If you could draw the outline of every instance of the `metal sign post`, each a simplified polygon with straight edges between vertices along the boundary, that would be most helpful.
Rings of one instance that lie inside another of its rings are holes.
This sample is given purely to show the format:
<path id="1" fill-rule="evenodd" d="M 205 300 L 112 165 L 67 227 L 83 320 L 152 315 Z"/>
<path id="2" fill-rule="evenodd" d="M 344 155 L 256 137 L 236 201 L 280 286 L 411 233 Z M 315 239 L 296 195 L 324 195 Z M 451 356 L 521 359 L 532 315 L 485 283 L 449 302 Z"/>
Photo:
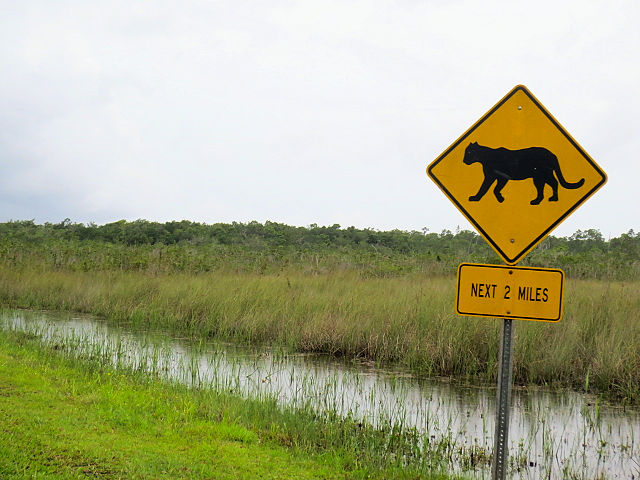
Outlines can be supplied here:
<path id="1" fill-rule="evenodd" d="M 494 454 L 492 472 L 492 478 L 495 480 L 505 480 L 508 464 L 508 441 L 509 415 L 512 380 L 512 376 L 513 362 L 512 358 L 513 340 L 513 320 L 506 317 L 503 321 L 502 334 L 500 348 L 500 361 L 499 365 L 496 410 L 496 417 L 494 447 Z"/>

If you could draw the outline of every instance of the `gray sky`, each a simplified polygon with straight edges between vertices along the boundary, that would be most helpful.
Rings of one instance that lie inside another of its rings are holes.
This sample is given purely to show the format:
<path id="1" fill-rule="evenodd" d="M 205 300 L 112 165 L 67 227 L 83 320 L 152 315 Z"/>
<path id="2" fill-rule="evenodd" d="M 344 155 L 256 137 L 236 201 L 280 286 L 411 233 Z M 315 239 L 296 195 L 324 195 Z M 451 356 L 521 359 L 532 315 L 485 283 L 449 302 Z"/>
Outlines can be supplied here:
<path id="1" fill-rule="evenodd" d="M 515 85 L 524 83 L 608 174 L 609 182 L 553 233 L 566 236 L 578 229 L 597 228 L 607 237 L 640 227 L 640 93 L 640 1 L 515 2 L 471 1 L 237 1 L 36 1 L 0 2 L 0 221 L 23 219 L 58 222 L 67 217 L 78 222 L 146 219 L 157 221 L 188 219 L 205 223 L 268 220 L 298 225 L 339 223 L 343 226 L 412 229 L 472 228 L 425 174 L 425 167 Z"/>

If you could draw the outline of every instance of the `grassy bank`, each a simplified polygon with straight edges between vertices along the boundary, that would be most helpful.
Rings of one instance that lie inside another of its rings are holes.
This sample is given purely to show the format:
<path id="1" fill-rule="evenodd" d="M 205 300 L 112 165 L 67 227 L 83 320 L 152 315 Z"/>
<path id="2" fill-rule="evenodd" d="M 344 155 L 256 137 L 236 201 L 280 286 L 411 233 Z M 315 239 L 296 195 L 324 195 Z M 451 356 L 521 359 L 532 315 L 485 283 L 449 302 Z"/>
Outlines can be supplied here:
<path id="1" fill-rule="evenodd" d="M 276 479 L 344 479 L 373 478 L 442 479 L 450 477 L 430 470 L 438 470 L 436 457 L 421 450 L 416 437 L 409 434 L 386 435 L 371 428 L 346 420 L 318 419 L 310 412 L 280 410 L 274 402 L 245 400 L 219 392 L 190 390 L 177 385 L 170 385 L 130 371 L 110 369 L 101 362 L 67 356 L 63 345 L 52 350 L 25 334 L 3 332 L 0 336 L 0 477 L 4 479 L 55 478 L 153 479 L 157 478 Z"/>
<path id="2" fill-rule="evenodd" d="M 96 314 L 114 321 L 125 321 L 144 327 L 253 343 L 278 343 L 300 351 L 324 352 L 402 364 L 422 374 L 458 376 L 490 381 L 495 379 L 500 323 L 497 319 L 460 318 L 453 313 L 455 279 L 451 277 L 430 278 L 416 274 L 387 278 L 365 277 L 353 271 L 314 275 L 292 272 L 286 274 L 214 273 L 170 275 L 135 272 L 59 272 L 3 268 L 0 272 L 0 304 L 13 307 L 70 310 Z M 640 318 L 640 284 L 636 282 L 609 282 L 569 279 L 566 286 L 564 319 L 558 324 L 519 321 L 516 326 L 514 373 L 516 384 L 543 384 L 587 390 L 636 403 L 640 400 Z"/>

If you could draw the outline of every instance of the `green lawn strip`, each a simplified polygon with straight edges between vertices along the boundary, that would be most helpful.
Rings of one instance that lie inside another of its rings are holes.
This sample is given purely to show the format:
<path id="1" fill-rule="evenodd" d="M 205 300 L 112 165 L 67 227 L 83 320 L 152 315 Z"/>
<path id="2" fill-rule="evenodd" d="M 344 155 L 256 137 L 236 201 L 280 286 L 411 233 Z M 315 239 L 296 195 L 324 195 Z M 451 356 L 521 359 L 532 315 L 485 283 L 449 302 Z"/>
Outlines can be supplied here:
<path id="1" fill-rule="evenodd" d="M 180 415 L 182 422 L 176 422 L 175 415 L 163 418 L 161 412 L 144 410 L 149 405 L 157 406 L 158 387 L 152 384 L 146 387 L 133 384 L 129 379 L 106 374 L 92 378 L 63 365 L 39 365 L 27 353 L 14 351 L 10 357 L 3 350 L 0 371 L 3 396 L 0 402 L 2 421 L 2 450 L 0 472 L 1 478 L 72 478 L 97 476 L 104 478 L 156 478 L 161 475 L 170 478 L 342 478 L 341 473 L 316 461 L 302 458 L 277 445 L 259 442 L 256 434 L 236 425 L 215 424 L 199 421 L 191 415 Z M 161 395 L 166 411 L 181 405 L 176 391 Z"/>
<path id="2" fill-rule="evenodd" d="M 277 419 L 275 405 L 245 400 L 213 392 L 193 391 L 181 386 L 170 385 L 138 375 L 109 369 L 94 362 L 83 363 L 67 358 L 23 335 L 4 332 L 0 336 L 0 478 L 77 478 L 142 479 L 150 478 L 265 479 L 402 478 L 448 478 L 441 475 L 432 476 L 393 465 L 364 465 L 352 447 L 354 440 L 346 440 L 343 445 L 321 444 L 315 438 L 322 435 L 323 424 L 317 424 L 318 433 L 309 434 L 310 440 L 269 418 Z M 282 420 L 293 419 L 279 414 Z"/>

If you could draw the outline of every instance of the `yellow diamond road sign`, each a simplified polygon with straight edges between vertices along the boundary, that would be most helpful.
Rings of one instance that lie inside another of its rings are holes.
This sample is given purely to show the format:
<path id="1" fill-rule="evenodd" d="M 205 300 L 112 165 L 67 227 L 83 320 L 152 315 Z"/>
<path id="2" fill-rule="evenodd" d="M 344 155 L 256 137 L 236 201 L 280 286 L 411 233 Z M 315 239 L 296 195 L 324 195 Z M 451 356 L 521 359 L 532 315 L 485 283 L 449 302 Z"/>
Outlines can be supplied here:
<path id="1" fill-rule="evenodd" d="M 427 173 L 507 264 L 516 264 L 560 223 L 606 182 L 606 174 L 534 96 L 525 86 L 516 86 L 433 162 L 427 167 Z"/>

